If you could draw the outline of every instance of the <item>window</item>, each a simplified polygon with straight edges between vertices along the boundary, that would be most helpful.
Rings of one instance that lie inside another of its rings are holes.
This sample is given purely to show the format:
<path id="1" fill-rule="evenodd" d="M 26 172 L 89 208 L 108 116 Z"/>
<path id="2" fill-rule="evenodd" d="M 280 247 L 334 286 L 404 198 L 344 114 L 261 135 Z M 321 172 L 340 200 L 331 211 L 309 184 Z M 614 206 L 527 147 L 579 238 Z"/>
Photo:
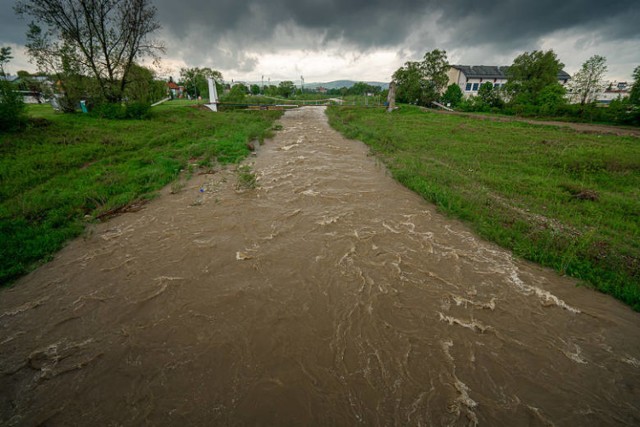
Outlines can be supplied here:
<path id="1" fill-rule="evenodd" d="M 493 87 L 496 89 L 499 89 L 501 85 L 498 83 L 494 83 Z"/>
<path id="2" fill-rule="evenodd" d="M 466 83 L 465 91 L 471 91 L 472 85 L 472 83 Z"/>
<path id="3" fill-rule="evenodd" d="M 479 83 L 473 83 L 472 89 L 473 91 L 477 91 L 479 86 Z"/>

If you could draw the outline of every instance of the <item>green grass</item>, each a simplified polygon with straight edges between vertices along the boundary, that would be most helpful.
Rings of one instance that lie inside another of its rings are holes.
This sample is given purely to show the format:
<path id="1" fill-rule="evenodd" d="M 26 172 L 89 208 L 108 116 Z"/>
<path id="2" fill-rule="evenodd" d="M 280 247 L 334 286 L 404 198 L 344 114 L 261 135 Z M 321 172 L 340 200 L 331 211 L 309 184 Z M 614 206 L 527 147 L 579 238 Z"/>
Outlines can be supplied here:
<path id="1" fill-rule="evenodd" d="M 225 113 L 214 113 L 187 106 L 187 102 L 168 102 L 152 109 L 153 117 L 148 120 L 104 120 L 79 114 L 69 115 L 55 113 L 48 105 L 30 106 L 31 125 L 21 132 L 0 135 L 0 280 L 0 284 L 10 283 L 48 259 L 70 239 L 82 233 L 87 222 L 114 214 L 133 203 L 141 203 L 155 196 L 160 188 L 178 179 L 181 172 L 193 164 L 208 168 L 214 163 L 237 163 L 250 153 L 246 143 L 254 138 L 260 140 L 269 135 L 274 122 L 282 113 L 275 111 L 237 111 Z"/>
<path id="2" fill-rule="evenodd" d="M 518 255 L 579 279 L 605 293 L 610 294 L 640 311 L 640 142 L 639 138 L 577 133 L 569 129 L 516 122 L 497 122 L 421 111 L 417 108 L 403 107 L 390 115 L 382 109 L 361 109 L 331 107 L 328 111 L 331 125 L 350 138 L 362 140 L 385 162 L 396 179 L 438 206 L 441 211 L 466 221 L 482 236 L 512 250 Z"/>

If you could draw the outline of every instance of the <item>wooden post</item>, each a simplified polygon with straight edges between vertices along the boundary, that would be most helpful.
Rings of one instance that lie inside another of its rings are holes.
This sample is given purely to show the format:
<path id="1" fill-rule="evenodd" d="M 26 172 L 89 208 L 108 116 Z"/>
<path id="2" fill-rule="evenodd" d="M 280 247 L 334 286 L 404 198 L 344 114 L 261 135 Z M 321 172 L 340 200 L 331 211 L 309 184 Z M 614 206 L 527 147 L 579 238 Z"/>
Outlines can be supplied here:
<path id="1" fill-rule="evenodd" d="M 392 81 L 389 86 L 389 91 L 387 99 L 388 106 L 387 108 L 387 112 L 391 112 L 392 111 L 396 108 L 395 106 L 396 86 L 396 82 Z"/>

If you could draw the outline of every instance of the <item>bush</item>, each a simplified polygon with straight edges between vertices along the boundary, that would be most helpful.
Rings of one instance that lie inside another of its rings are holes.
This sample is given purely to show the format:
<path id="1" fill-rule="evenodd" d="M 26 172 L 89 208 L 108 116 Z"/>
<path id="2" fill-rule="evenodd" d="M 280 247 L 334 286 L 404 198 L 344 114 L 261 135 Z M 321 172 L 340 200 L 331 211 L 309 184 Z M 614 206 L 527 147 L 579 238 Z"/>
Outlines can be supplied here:
<path id="1" fill-rule="evenodd" d="M 463 100 L 463 93 L 459 85 L 454 83 L 448 86 L 446 91 L 442 97 L 441 101 L 445 104 L 450 104 L 450 106 L 454 108 L 458 106 Z"/>
<path id="2" fill-rule="evenodd" d="M 0 81 L 0 130 L 11 130 L 19 128 L 23 126 L 26 120 L 25 112 L 25 106 L 22 99 L 22 95 L 18 92 L 14 90 L 13 86 L 8 82 L 4 81 Z"/>
<path id="3" fill-rule="evenodd" d="M 151 105 L 146 103 L 140 102 L 133 102 L 125 105 L 125 118 L 130 119 L 146 119 L 150 118 L 151 114 Z"/>
<path id="4" fill-rule="evenodd" d="M 125 111 L 124 107 L 120 104 L 103 103 L 97 105 L 91 110 L 91 114 L 94 116 L 107 119 L 125 119 Z"/>
<path id="5" fill-rule="evenodd" d="M 97 117 L 114 120 L 123 119 L 146 119 L 150 117 L 150 110 L 151 106 L 148 104 L 140 102 L 131 102 L 133 103 L 125 104 L 103 103 L 98 105 L 92 109 L 91 114 Z"/>

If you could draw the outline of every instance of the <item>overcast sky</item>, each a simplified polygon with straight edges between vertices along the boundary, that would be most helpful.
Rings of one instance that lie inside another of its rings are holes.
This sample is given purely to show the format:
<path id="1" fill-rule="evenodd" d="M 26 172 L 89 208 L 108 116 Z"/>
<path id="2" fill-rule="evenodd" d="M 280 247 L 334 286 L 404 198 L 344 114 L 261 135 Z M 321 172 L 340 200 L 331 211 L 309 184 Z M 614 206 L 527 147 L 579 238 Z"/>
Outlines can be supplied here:
<path id="1" fill-rule="evenodd" d="M 636 0 L 491 0 L 397 0 L 393 1 L 369 0 L 155 0 L 162 29 L 157 36 L 166 44 L 167 52 L 163 57 L 161 74 L 178 77 L 180 67 L 207 66 L 221 71 L 226 80 L 265 81 L 293 80 L 299 83 L 301 74 L 307 83 L 343 79 L 388 82 L 396 69 L 408 60 L 418 60 L 428 51 L 437 48 L 447 50 L 449 63 L 468 65 L 510 65 L 516 56 L 526 51 L 554 49 L 570 74 L 576 72 L 584 61 L 594 54 L 606 56 L 609 69 L 607 77 L 612 80 L 630 80 L 633 68 L 640 65 L 640 2 Z M 7 69 L 12 72 L 21 69 L 34 70 L 23 50 L 27 22 L 19 20 L 13 13 L 14 0 L 0 0 L 0 46 L 12 46 L 15 58 Z"/>

